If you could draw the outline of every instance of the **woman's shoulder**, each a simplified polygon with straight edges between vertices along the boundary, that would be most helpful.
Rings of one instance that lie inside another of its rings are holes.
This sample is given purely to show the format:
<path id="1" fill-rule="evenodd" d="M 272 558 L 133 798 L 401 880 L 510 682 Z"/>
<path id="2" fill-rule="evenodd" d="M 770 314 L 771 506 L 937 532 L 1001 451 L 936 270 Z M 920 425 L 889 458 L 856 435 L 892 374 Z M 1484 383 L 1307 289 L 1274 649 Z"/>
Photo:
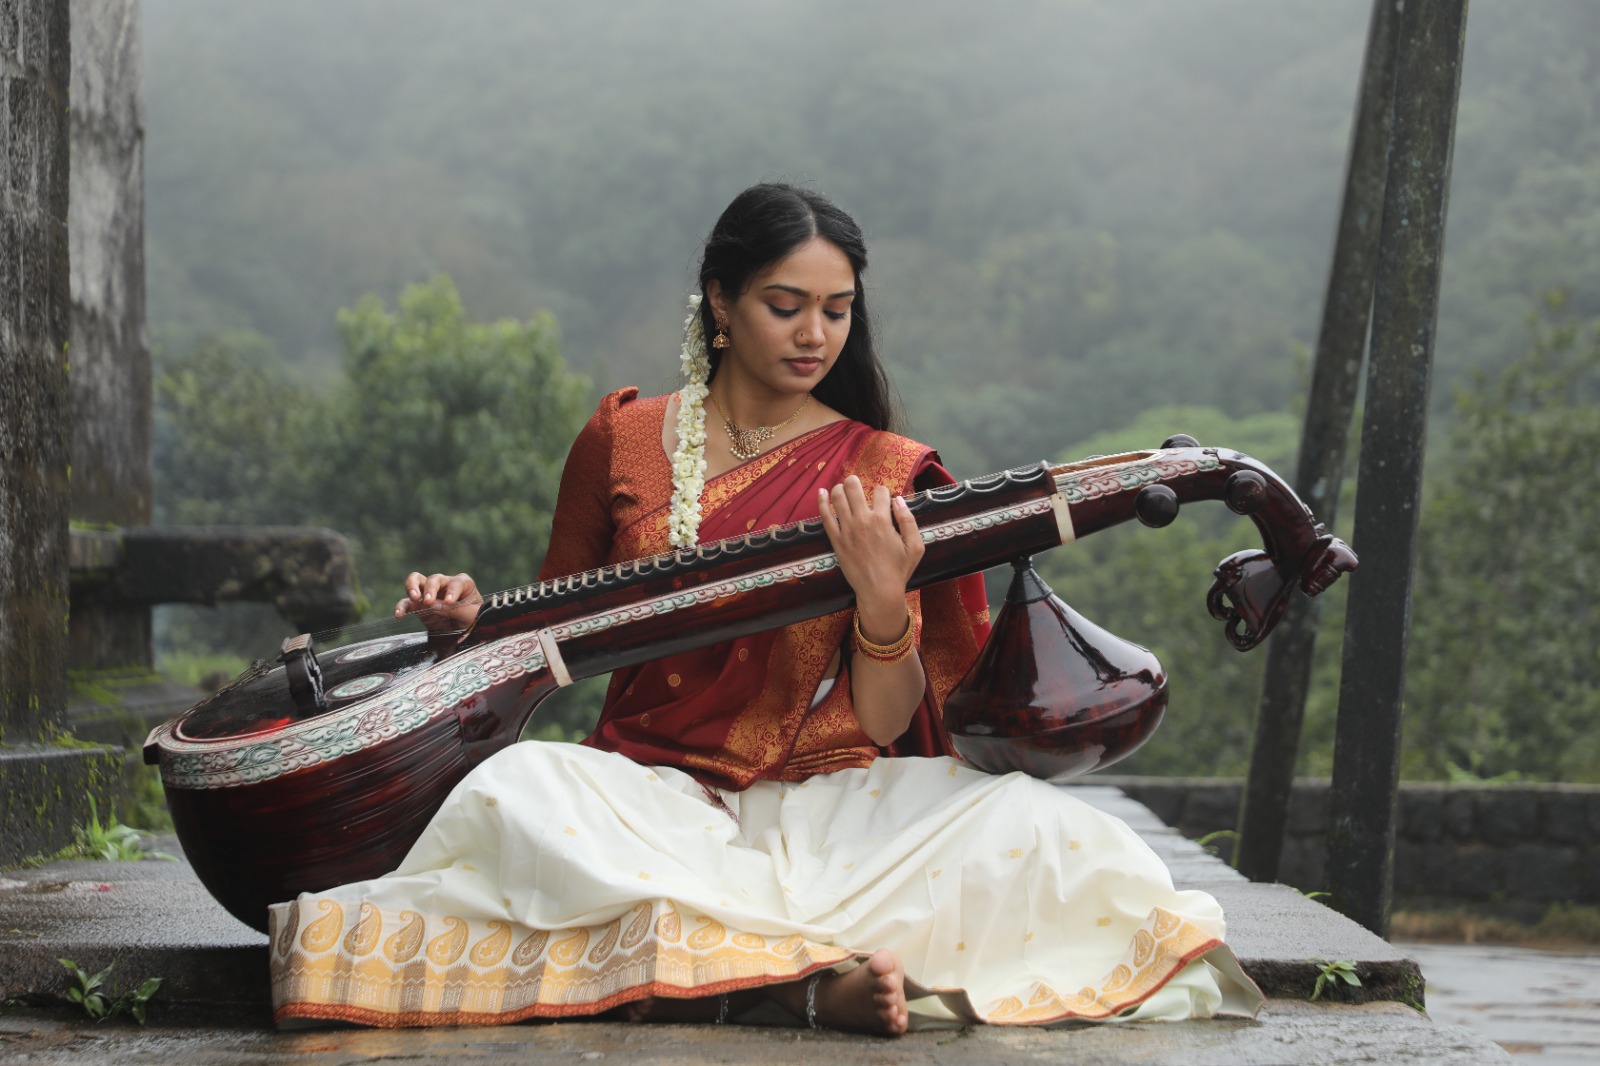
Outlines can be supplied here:
<path id="1" fill-rule="evenodd" d="M 590 422 L 607 426 L 628 425 L 654 418 L 657 426 L 673 394 L 641 398 L 637 386 L 626 386 L 603 396 Z"/>
<path id="2" fill-rule="evenodd" d="M 943 472 L 937 452 L 929 445 L 890 431 L 869 429 L 860 435 L 860 442 L 848 471 L 857 475 L 868 485 L 883 484 L 904 492 L 924 480 L 924 473 L 931 467 Z M 937 483 L 945 483 L 949 475 L 945 474 Z"/>
<path id="3" fill-rule="evenodd" d="M 628 386 L 614 391 L 601 398 L 596 410 L 580 433 L 577 446 L 587 449 L 598 448 L 608 450 L 617 442 L 641 437 L 647 440 L 659 439 L 664 413 L 671 394 L 640 399 L 638 387 Z"/>

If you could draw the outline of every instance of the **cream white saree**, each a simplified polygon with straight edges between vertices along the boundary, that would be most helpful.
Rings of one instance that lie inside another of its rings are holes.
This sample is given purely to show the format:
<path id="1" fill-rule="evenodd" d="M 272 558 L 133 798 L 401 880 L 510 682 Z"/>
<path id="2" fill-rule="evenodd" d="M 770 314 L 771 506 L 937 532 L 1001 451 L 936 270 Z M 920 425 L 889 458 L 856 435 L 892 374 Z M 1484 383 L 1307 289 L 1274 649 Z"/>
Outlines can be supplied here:
<path id="1" fill-rule="evenodd" d="M 279 1024 L 331 1019 L 381 1026 L 493 1023 L 590 1014 L 647 996 L 697 997 L 791 980 L 825 967 L 845 968 L 881 946 L 897 951 L 905 962 L 913 1028 L 940 1022 L 1013 1024 L 1256 1013 L 1262 997 L 1224 945 L 1221 909 L 1206 893 L 1174 890 L 1165 867 L 1126 825 L 1031 777 L 985 775 L 950 759 L 890 759 L 793 783 L 759 782 L 744 793 L 718 793 L 723 810 L 692 777 L 582 746 L 527 742 L 498 753 L 462 781 L 396 872 L 301 898 L 271 908 L 272 987 Z"/>

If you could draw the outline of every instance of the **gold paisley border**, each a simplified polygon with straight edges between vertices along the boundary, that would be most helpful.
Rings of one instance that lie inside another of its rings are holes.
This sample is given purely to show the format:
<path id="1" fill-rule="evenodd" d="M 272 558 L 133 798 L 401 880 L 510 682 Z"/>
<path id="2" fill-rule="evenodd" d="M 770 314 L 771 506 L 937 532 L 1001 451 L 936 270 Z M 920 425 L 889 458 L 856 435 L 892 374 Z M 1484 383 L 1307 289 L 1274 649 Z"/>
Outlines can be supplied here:
<path id="1" fill-rule="evenodd" d="M 424 918 L 411 911 L 387 913 L 364 903 L 347 929 L 336 926 L 315 937 L 316 951 L 292 938 L 273 938 L 272 979 L 276 1020 L 346 1021 L 376 1027 L 506 1023 L 527 1019 L 591 1015 L 644 997 L 695 998 L 790 981 L 864 955 L 791 935 L 780 938 L 729 929 L 709 916 L 681 911 L 669 900 L 642 901 L 608 924 L 555 930 L 530 930 L 500 919 L 470 921 L 450 914 Z M 322 921 L 350 911 L 325 898 L 310 898 L 272 908 L 272 923 L 287 930 L 301 925 L 300 911 L 325 911 Z M 401 951 L 378 950 L 373 925 L 401 925 L 407 943 Z"/>

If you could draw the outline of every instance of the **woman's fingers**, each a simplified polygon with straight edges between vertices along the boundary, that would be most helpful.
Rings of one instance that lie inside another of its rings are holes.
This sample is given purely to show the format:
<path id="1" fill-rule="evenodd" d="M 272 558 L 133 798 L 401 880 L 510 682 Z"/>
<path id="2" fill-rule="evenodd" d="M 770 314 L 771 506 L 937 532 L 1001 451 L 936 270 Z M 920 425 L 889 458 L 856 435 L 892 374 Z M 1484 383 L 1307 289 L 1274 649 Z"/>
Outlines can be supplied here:
<path id="1" fill-rule="evenodd" d="M 414 571 L 405 580 L 405 596 L 396 603 L 395 617 L 437 609 L 435 613 L 468 620 L 476 615 L 475 607 L 483 602 L 474 580 L 466 573 L 451 575 L 436 573 L 428 576 Z"/>
<path id="2" fill-rule="evenodd" d="M 903 498 L 894 496 L 886 486 L 876 486 L 869 495 L 858 477 L 851 476 L 830 489 L 818 489 L 818 501 L 823 525 L 843 573 L 858 596 L 886 599 L 903 595 L 908 582 L 925 552 L 915 520 Z"/>
<path id="3" fill-rule="evenodd" d="M 907 502 L 903 496 L 896 496 L 893 502 L 893 507 L 897 528 L 908 555 L 919 561 L 924 553 L 925 546 L 920 534 L 919 528 Z"/>

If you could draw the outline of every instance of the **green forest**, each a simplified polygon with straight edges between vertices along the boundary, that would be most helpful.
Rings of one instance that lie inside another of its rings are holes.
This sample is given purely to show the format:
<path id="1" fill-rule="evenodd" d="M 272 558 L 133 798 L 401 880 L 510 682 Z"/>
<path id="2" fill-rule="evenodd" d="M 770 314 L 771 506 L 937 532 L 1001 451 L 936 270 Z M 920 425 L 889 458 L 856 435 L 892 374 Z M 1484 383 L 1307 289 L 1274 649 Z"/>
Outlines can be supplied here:
<path id="1" fill-rule="evenodd" d="M 331 525 L 356 543 L 365 593 L 381 616 L 408 569 L 470 569 L 488 589 L 528 581 L 542 557 L 565 449 L 603 391 L 632 383 L 651 393 L 673 388 L 683 310 L 705 230 L 734 192 L 762 178 L 804 181 L 829 194 L 861 221 L 872 245 L 867 284 L 910 434 L 937 446 L 956 475 L 1156 445 L 1175 431 L 1252 454 L 1291 476 L 1329 259 L 1370 2 L 1366 0 L 1008 0 L 987 6 L 936 0 L 559 4 L 496 0 L 241 4 L 144 0 L 149 332 L 157 370 L 157 520 Z M 1408 671 L 1404 773 L 1423 779 L 1600 781 L 1600 663 L 1591 616 L 1600 588 L 1600 488 L 1582 449 L 1600 438 L 1600 66 L 1600 7 L 1585 0 L 1477 0 L 1471 9 L 1454 162 Z M 1165 530 L 1115 529 L 1037 560 L 1056 590 L 1096 623 L 1158 652 L 1173 678 L 1166 724 L 1119 772 L 1236 775 L 1247 765 L 1264 653 L 1233 653 L 1202 603 L 1215 562 L 1255 540 L 1249 523 L 1196 506 Z M 255 612 L 164 609 L 161 652 L 173 668 L 200 652 L 263 655 L 283 623 Z M 1344 591 L 1327 595 L 1300 770 L 1323 775 L 1330 768 Z M 570 735 L 597 706 L 592 684 L 534 721 L 545 735 Z M 1353 457 L 1336 530 L 1346 536 L 1357 507 Z"/>

